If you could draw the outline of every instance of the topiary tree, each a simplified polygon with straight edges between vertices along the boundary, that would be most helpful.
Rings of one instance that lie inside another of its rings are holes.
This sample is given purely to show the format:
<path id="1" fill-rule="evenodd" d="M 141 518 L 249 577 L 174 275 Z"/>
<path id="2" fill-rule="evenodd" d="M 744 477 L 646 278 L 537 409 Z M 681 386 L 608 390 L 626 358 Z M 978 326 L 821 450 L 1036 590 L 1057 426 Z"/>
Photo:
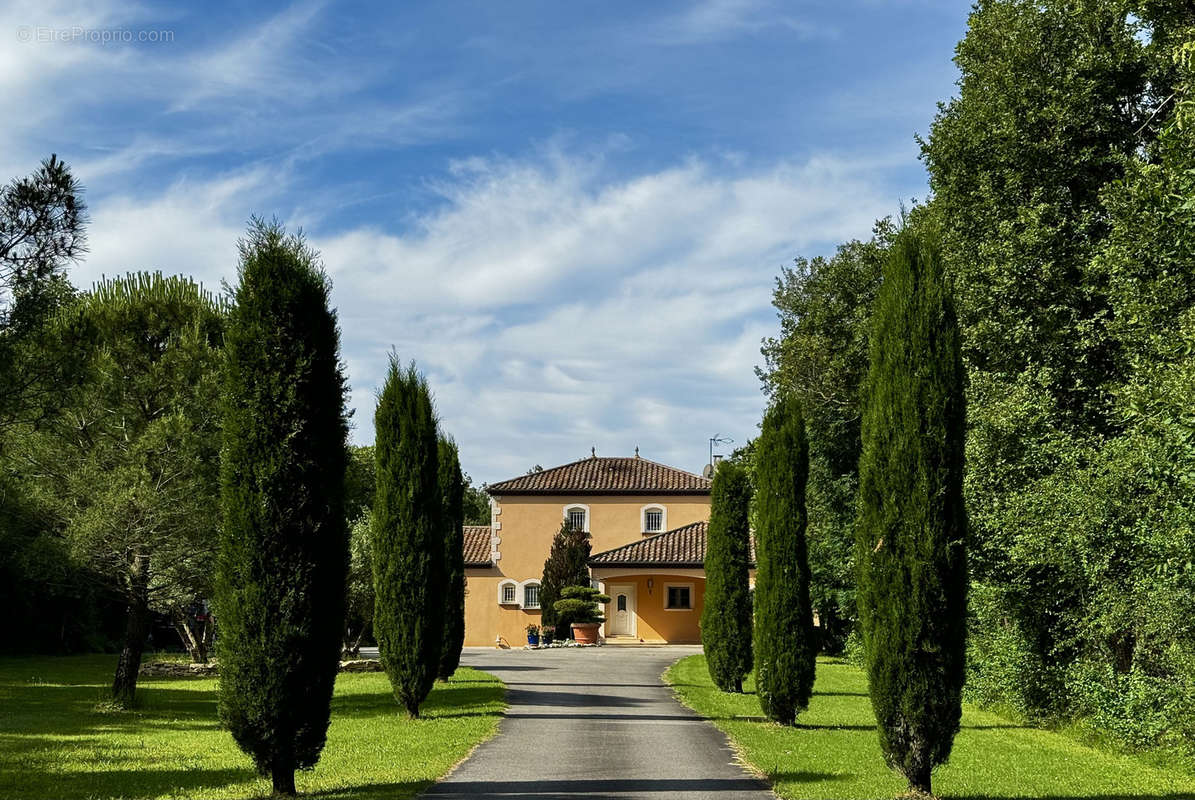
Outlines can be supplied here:
<path id="1" fill-rule="evenodd" d="M 887 763 L 905 775 L 913 791 L 931 793 L 931 769 L 947 760 L 959 726 L 965 661 L 967 568 L 965 548 L 966 520 L 962 490 L 965 422 L 960 338 L 950 291 L 933 235 L 910 227 L 899 235 L 887 264 L 876 307 L 864 407 L 859 510 L 856 547 L 859 609 L 871 698 Z"/>
<path id="2" fill-rule="evenodd" d="M 757 567 L 754 601 L 754 644 L 756 689 L 763 712 L 771 719 L 791 726 L 798 713 L 806 709 L 813 689 L 817 651 L 810 598 L 810 573 L 805 536 L 807 518 L 805 494 L 809 470 L 809 452 L 801 406 L 794 397 L 780 397 L 766 412 L 755 447 L 755 535 Z"/>
<path id="3" fill-rule="evenodd" d="M 712 681 L 723 691 L 741 692 L 743 679 L 752 669 L 752 612 L 749 585 L 749 515 L 752 491 L 746 470 L 739 464 L 727 462 L 720 465 L 713 480 L 711 511 L 705 560 L 706 586 L 701 622 L 702 640 Z"/>
<path id="4" fill-rule="evenodd" d="M 602 594 L 599 590 L 589 586 L 570 585 L 563 588 L 561 592 L 562 598 L 554 602 L 553 606 L 558 615 L 565 617 L 578 624 L 601 623 L 606 619 L 598 605 L 608 603 L 612 600 L 608 595 Z"/>
<path id="5" fill-rule="evenodd" d="M 464 512 L 463 507 L 464 480 L 459 461 L 458 447 L 450 438 L 442 437 L 438 443 L 438 472 L 444 528 L 443 535 L 445 574 L 444 587 L 444 605 L 443 642 L 438 671 L 438 678 L 447 681 L 458 668 L 465 634 L 465 583 L 463 541 Z"/>
<path id="6" fill-rule="evenodd" d="M 540 588 L 541 626 L 545 629 L 553 629 L 555 639 L 563 640 L 571 637 L 571 624 L 577 620 L 567 613 L 562 614 L 556 610 L 555 603 L 563 596 L 563 590 L 570 586 L 588 586 L 590 582 L 588 564 L 591 551 L 590 534 L 572 527 L 566 519 L 554 538 L 548 558 L 545 562 Z"/>
<path id="7" fill-rule="evenodd" d="M 419 707 L 431 689 L 439 670 L 443 640 L 445 555 L 443 514 L 439 486 L 439 452 L 436 420 L 427 382 L 413 364 L 404 370 L 393 356 L 375 414 L 376 494 L 373 510 L 375 610 L 374 632 L 382 661 L 398 701 L 413 719 L 419 717 Z"/>
<path id="8" fill-rule="evenodd" d="M 226 337 L 226 365 L 223 384 L 223 447 L 220 470 L 223 517 L 215 596 L 219 633 L 219 715 L 241 749 L 251 756 L 258 772 L 271 777 L 275 794 L 294 795 L 294 769 L 311 768 L 324 747 L 341 648 L 348 546 L 343 510 L 347 424 L 337 322 L 329 303 L 330 284 L 315 254 L 298 235 L 286 235 L 278 224 L 254 220 L 240 247 L 239 282 Z"/>

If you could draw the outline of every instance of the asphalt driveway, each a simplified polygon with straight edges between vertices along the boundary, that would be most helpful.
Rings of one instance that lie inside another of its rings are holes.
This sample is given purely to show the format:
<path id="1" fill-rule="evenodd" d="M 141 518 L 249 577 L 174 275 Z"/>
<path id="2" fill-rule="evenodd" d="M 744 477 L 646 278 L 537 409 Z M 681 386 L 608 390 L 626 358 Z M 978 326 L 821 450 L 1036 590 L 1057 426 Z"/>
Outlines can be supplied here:
<path id="1" fill-rule="evenodd" d="M 654 798 L 752 800 L 775 800 L 765 783 L 738 766 L 723 734 L 675 701 L 659 675 L 677 658 L 700 651 L 697 647 L 641 647 L 609 646 L 600 648 L 557 649 L 540 651 L 467 649 L 461 663 L 498 675 L 507 684 L 509 708 L 496 737 L 481 746 L 452 774 L 428 790 L 425 796 L 438 798 L 515 797 L 548 798 Z"/>

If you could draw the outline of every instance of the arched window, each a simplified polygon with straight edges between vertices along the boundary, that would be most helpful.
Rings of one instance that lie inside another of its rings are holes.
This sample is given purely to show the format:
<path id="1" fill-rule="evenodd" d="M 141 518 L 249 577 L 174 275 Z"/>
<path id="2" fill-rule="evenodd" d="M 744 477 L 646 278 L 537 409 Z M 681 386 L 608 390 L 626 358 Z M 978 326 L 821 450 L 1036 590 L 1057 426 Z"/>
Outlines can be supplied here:
<path id="1" fill-rule="evenodd" d="M 572 504 L 574 505 L 565 506 L 563 512 L 563 519 L 568 522 L 570 526 L 578 530 L 589 532 L 590 529 L 589 506 L 580 504 Z"/>
<path id="2" fill-rule="evenodd" d="M 523 583 L 523 600 L 522 607 L 525 609 L 540 609 L 540 582 L 535 580 L 531 580 Z"/>
<path id="3" fill-rule="evenodd" d="M 498 603 L 502 605 L 517 605 L 519 601 L 518 598 L 518 585 L 515 581 L 507 580 L 500 583 L 498 587 Z"/>
<path id="4" fill-rule="evenodd" d="M 641 509 L 641 532 L 646 535 L 664 532 L 667 528 L 666 507 L 656 504 L 645 505 Z"/>

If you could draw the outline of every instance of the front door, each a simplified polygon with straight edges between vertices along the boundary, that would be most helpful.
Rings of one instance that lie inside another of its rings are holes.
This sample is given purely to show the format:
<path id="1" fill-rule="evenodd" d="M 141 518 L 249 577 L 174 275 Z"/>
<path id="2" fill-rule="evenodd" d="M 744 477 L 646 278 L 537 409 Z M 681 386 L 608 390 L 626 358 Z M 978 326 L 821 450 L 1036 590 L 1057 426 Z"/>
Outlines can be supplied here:
<path id="1" fill-rule="evenodd" d="M 614 584 L 610 586 L 609 594 L 612 598 L 607 629 L 607 636 L 633 636 L 635 632 L 635 588 L 633 584 L 623 585 Z"/>

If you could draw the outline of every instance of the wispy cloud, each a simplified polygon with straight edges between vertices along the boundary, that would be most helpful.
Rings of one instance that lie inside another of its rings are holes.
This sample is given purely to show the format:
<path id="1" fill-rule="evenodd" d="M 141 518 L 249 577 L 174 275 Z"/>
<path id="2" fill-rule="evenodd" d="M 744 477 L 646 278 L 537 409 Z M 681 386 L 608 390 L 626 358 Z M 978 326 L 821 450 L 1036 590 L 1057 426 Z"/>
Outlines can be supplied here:
<path id="1" fill-rule="evenodd" d="M 771 0 L 702 0 L 678 14 L 666 17 L 653 28 L 649 38 L 658 44 L 671 45 L 688 45 L 720 41 L 744 35 L 770 31 L 781 31 L 803 38 L 837 36 L 835 28 L 791 15 L 792 5 L 777 4 Z"/>

